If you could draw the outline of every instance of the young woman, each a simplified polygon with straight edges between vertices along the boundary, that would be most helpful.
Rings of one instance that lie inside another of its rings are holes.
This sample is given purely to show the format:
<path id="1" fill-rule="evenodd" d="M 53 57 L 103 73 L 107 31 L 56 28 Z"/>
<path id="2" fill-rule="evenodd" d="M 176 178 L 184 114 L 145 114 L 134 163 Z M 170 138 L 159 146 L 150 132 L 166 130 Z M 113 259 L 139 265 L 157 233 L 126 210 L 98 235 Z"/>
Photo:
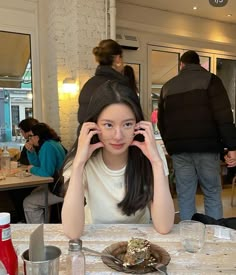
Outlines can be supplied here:
<path id="1" fill-rule="evenodd" d="M 79 238 L 83 232 L 85 219 L 92 223 L 150 223 L 150 213 L 152 221 L 157 231 L 164 234 L 171 230 L 174 219 L 174 207 L 169 188 L 168 179 L 165 174 L 164 165 L 157 148 L 152 129 L 152 123 L 145 121 L 138 98 L 128 87 L 113 81 L 109 81 L 99 87 L 99 92 L 93 96 L 88 107 L 87 117 L 83 124 L 79 126 L 78 133 L 79 138 L 69 153 L 67 162 L 73 161 L 70 176 L 70 180 L 64 201 L 62 212 L 62 221 L 65 234 L 70 238 Z M 87 203 L 84 208 L 84 196 Z M 66 174 L 65 170 L 64 179 Z"/>
<path id="2" fill-rule="evenodd" d="M 31 173 L 35 175 L 49 177 L 53 177 L 54 175 L 61 167 L 65 158 L 66 152 L 60 141 L 60 138 L 54 130 L 50 126 L 45 123 L 38 123 L 32 127 L 30 133 L 29 138 L 29 142 L 25 146 L 27 149 L 27 154 L 30 164 L 27 170 Z M 29 196 L 25 198 L 23 203 L 25 215 L 27 223 L 43 223 L 44 221 L 45 195 L 44 188 L 40 187 L 35 188 Z M 48 194 L 48 205 L 52 205 L 63 201 L 63 198 L 58 197 L 49 191 Z M 35 148 L 39 148 L 36 153 Z"/>

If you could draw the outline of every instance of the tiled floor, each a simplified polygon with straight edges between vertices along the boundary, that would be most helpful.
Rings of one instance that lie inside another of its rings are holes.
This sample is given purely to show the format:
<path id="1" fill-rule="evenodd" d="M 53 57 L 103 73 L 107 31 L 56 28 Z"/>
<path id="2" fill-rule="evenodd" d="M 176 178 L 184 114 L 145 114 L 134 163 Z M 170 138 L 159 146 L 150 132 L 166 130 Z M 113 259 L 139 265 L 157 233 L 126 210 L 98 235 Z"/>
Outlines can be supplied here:
<path id="1" fill-rule="evenodd" d="M 231 217 L 236 217 L 236 189 L 235 187 L 234 203 L 234 207 L 231 206 L 231 196 L 232 188 L 231 184 L 228 184 L 223 186 L 222 195 L 223 206 L 224 214 L 224 218 Z M 203 196 L 201 193 L 202 192 L 198 192 L 196 196 L 197 212 L 200 213 L 204 213 L 204 209 Z M 175 209 L 178 210 L 178 205 L 176 197 L 174 200 L 175 205 Z M 177 223 L 178 221 L 178 216 L 177 214 L 176 221 Z"/>

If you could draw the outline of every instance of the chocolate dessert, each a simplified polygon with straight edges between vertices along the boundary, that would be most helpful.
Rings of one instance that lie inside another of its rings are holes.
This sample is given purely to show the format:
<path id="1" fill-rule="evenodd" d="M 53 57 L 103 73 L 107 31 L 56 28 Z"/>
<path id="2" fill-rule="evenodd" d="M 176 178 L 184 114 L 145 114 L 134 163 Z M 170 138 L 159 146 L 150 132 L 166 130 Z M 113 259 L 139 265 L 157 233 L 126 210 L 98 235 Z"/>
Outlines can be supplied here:
<path id="1" fill-rule="evenodd" d="M 132 238 L 132 239 L 128 241 L 127 249 L 126 253 L 124 257 L 124 261 L 123 265 L 126 266 L 133 266 L 141 263 L 150 258 L 151 254 L 151 248 L 149 241 L 144 239 L 136 238 Z"/>

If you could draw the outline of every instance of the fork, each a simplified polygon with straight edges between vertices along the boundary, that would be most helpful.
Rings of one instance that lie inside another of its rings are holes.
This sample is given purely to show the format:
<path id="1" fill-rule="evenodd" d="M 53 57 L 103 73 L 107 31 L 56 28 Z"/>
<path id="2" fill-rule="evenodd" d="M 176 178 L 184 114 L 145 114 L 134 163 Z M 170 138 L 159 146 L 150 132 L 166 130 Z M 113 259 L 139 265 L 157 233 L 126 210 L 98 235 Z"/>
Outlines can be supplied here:
<path id="1" fill-rule="evenodd" d="M 161 274 L 163 274 L 168 275 L 167 270 L 167 269 L 166 265 L 159 263 L 153 266 L 151 267 L 156 270 Z"/>
<path id="2" fill-rule="evenodd" d="M 95 256 L 97 255 L 103 257 L 107 257 L 112 259 L 119 264 L 123 265 L 123 261 L 120 259 L 111 254 L 106 253 L 97 251 L 94 250 L 86 247 L 81 248 L 86 252 L 90 253 L 90 255 L 95 255 Z"/>

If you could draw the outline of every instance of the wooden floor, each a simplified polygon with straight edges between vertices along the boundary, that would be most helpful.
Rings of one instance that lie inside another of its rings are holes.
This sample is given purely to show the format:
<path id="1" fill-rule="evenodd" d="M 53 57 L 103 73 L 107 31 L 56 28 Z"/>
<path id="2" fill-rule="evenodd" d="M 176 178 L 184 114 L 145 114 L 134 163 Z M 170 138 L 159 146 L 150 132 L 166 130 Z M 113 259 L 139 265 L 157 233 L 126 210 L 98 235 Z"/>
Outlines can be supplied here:
<path id="1" fill-rule="evenodd" d="M 222 191 L 222 196 L 223 208 L 224 218 L 232 217 L 236 217 L 236 189 L 235 187 L 234 203 L 234 207 L 231 206 L 231 199 L 232 185 L 230 184 L 226 184 L 228 185 L 224 185 Z M 200 213 L 204 213 L 204 209 L 203 196 L 201 192 L 198 192 L 196 196 L 196 200 L 197 212 Z M 177 200 L 178 199 L 174 198 L 174 202 L 176 211 L 178 211 L 178 205 Z M 176 221 L 174 222 L 178 223 L 179 222 L 178 213 L 176 216 Z"/>
<path id="2" fill-rule="evenodd" d="M 236 217 L 236 189 L 235 187 L 234 203 L 234 207 L 231 207 L 231 195 L 232 189 L 231 184 L 227 184 L 223 186 L 222 195 L 223 206 L 224 214 L 224 218 L 231 217 Z M 14 208 L 10 202 L 8 197 L 7 192 L 0 192 L 0 212 L 11 212 L 14 216 Z M 197 208 L 198 213 L 204 213 L 203 195 L 199 191 L 196 196 Z M 177 200 L 178 199 L 174 198 L 174 202 L 176 211 L 178 211 L 178 205 Z M 178 213 L 176 216 L 176 221 L 174 222 L 178 223 L 179 222 Z"/>

